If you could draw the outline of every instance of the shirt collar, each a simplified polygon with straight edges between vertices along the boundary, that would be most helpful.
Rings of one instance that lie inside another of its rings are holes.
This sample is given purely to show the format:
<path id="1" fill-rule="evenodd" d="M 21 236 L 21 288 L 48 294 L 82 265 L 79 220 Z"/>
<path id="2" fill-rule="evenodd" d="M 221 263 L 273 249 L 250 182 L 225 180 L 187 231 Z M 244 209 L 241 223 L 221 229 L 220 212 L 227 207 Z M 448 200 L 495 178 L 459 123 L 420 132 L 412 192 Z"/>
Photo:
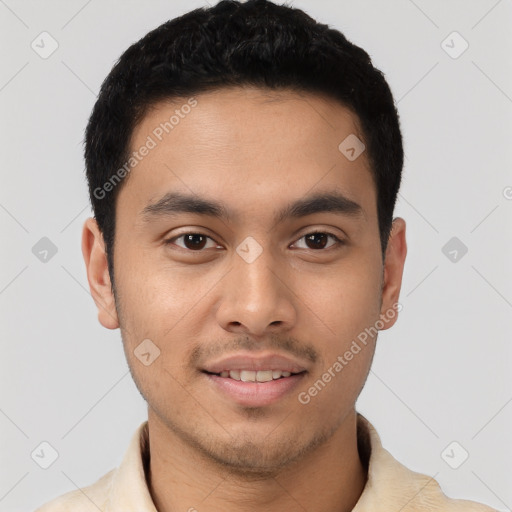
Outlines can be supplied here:
<path id="1" fill-rule="evenodd" d="M 132 437 L 127 451 L 118 469 L 114 472 L 109 493 L 107 511 L 138 512 L 157 512 L 147 485 L 146 475 L 149 474 L 149 462 L 150 458 L 149 443 L 148 422 L 144 421 L 137 429 Z M 382 446 L 379 435 L 369 421 L 361 414 L 357 412 L 357 438 L 359 455 L 364 467 L 368 472 L 368 479 L 362 494 L 352 512 L 361 512 L 368 509 L 369 505 L 373 504 L 380 494 L 380 490 L 384 490 L 397 479 L 397 472 L 404 472 L 403 477 L 410 475 L 410 471 L 395 460 Z"/>
<path id="2" fill-rule="evenodd" d="M 121 510 L 124 512 L 157 512 L 147 485 L 146 475 L 149 474 L 149 462 L 150 458 L 148 422 L 144 421 L 137 429 L 132 437 L 128 448 L 120 465 L 113 475 L 108 503 L 106 510 L 112 512 Z"/>

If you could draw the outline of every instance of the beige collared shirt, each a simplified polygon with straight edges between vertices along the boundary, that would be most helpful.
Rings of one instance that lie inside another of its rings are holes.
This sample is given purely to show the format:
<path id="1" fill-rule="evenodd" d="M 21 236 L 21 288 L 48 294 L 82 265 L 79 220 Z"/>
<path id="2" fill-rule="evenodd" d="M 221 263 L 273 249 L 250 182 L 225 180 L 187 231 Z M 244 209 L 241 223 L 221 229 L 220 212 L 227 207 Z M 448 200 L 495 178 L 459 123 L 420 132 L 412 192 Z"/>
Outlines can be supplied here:
<path id="1" fill-rule="evenodd" d="M 438 484 L 433 478 L 409 470 L 395 459 L 382 445 L 376 430 L 362 415 L 358 413 L 358 448 L 362 460 L 368 468 L 368 480 L 353 512 L 421 512 L 426 511 L 461 512 L 497 512 L 490 507 L 470 501 L 449 499 L 442 492 Z M 65 494 L 40 507 L 36 512 L 157 512 L 146 483 L 146 474 L 149 462 L 148 430 L 146 421 L 139 426 L 134 434 L 120 466 L 105 475 L 92 485 Z"/>

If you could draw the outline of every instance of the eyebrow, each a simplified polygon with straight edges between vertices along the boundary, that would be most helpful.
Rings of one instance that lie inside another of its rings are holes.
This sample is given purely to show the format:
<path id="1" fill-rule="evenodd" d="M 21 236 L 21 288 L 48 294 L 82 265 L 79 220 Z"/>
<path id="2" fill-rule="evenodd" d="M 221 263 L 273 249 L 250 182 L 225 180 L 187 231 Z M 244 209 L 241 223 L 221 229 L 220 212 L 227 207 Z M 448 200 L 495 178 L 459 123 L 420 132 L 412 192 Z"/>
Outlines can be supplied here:
<path id="1" fill-rule="evenodd" d="M 169 192 L 156 201 L 147 205 L 140 214 L 144 223 L 160 217 L 171 217 L 185 213 L 203 215 L 228 221 L 233 221 L 238 216 L 223 204 L 214 200 L 198 196 L 174 192 Z M 333 213 L 354 218 L 365 217 L 365 212 L 359 204 L 338 192 L 324 192 L 296 200 L 287 205 L 274 215 L 274 224 L 278 224 L 290 218 L 299 218 L 318 213 Z"/>

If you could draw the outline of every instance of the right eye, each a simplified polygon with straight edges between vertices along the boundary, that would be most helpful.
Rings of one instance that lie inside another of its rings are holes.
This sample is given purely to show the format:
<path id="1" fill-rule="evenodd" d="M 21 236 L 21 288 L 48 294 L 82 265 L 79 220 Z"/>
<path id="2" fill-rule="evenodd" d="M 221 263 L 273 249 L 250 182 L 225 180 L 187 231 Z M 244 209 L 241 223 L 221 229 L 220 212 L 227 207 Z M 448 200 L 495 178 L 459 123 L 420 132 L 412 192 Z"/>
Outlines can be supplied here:
<path id="1" fill-rule="evenodd" d="M 165 245 L 176 245 L 181 248 L 187 250 L 194 252 L 201 252 L 205 247 L 207 239 L 213 241 L 215 246 L 217 245 L 212 238 L 202 233 L 191 232 L 187 232 L 173 237 L 164 241 Z M 183 246 L 175 243 L 175 241 L 183 238 Z"/>

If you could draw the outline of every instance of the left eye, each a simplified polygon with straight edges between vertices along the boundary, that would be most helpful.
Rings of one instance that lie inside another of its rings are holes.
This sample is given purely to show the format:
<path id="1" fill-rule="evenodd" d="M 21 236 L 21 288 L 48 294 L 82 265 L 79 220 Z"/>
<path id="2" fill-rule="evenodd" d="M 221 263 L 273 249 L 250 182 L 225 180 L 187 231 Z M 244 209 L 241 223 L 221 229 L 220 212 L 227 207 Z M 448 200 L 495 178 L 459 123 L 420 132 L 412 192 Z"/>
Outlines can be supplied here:
<path id="1" fill-rule="evenodd" d="M 195 252 L 199 252 L 207 247 L 207 240 L 210 240 L 213 244 L 213 248 L 217 245 L 211 237 L 201 233 L 186 233 L 165 241 L 166 245 L 171 245 L 177 240 L 183 239 L 183 245 L 175 244 L 181 247 Z M 300 247 L 299 248 L 313 249 L 314 250 L 329 248 L 336 244 L 340 245 L 344 242 L 334 234 L 327 232 L 318 231 L 318 232 L 309 233 L 299 238 L 299 241 L 304 239 L 307 244 L 311 244 L 314 246 Z M 327 245 L 327 241 L 329 237 L 335 241 L 331 245 Z"/>
<path id="2" fill-rule="evenodd" d="M 308 248 L 312 248 L 313 250 L 326 249 L 327 240 L 330 236 L 334 241 L 331 245 L 327 246 L 328 249 L 334 245 L 340 245 L 344 243 L 335 235 L 328 232 L 323 232 L 322 231 L 310 233 L 305 235 L 298 240 L 304 239 L 307 243 L 312 243 L 315 247 L 305 247 Z"/>

